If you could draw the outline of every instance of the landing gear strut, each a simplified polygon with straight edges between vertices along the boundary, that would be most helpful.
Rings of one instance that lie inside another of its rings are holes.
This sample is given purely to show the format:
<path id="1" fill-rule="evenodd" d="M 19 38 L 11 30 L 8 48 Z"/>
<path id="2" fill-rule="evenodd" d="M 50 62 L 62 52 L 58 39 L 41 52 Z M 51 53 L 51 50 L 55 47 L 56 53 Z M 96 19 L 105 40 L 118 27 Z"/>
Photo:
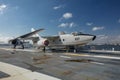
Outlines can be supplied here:
<path id="1" fill-rule="evenodd" d="M 14 44 L 14 49 L 15 49 L 17 45 L 21 45 L 22 49 L 24 49 L 24 47 L 23 42 L 18 39 L 16 39 L 12 41 L 13 46 Z"/>
<path id="2" fill-rule="evenodd" d="M 76 53 L 77 51 L 77 46 L 66 46 L 66 52 L 72 52 Z"/>
<path id="3" fill-rule="evenodd" d="M 22 49 L 24 49 L 24 45 L 22 43 L 21 45 Z M 15 44 L 14 44 L 14 48 L 15 50 L 17 45 Z"/>
<path id="4" fill-rule="evenodd" d="M 43 50 L 44 54 L 46 51 L 46 47 L 44 47 Z"/>
<path id="5" fill-rule="evenodd" d="M 74 53 L 77 53 L 77 47 L 79 46 L 74 46 Z"/>

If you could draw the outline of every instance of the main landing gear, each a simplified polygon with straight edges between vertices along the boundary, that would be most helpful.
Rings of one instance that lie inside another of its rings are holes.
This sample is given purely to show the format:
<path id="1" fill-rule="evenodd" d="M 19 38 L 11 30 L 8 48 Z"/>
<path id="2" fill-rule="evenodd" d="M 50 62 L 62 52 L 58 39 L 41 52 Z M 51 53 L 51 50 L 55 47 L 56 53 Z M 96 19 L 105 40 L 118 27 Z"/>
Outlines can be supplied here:
<path id="1" fill-rule="evenodd" d="M 77 46 L 66 46 L 66 52 L 72 52 L 77 53 L 78 49 L 77 51 Z"/>

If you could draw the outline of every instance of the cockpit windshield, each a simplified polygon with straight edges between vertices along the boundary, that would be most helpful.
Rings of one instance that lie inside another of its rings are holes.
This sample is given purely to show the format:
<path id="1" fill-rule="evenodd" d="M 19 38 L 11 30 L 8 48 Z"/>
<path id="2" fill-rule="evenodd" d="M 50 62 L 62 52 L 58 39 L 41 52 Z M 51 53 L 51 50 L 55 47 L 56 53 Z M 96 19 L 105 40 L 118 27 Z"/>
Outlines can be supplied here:
<path id="1" fill-rule="evenodd" d="M 83 34 L 82 32 L 72 32 L 71 34 L 75 36 L 77 36 Z"/>
<path id="2" fill-rule="evenodd" d="M 79 35 L 84 34 L 81 32 L 76 33 Z"/>

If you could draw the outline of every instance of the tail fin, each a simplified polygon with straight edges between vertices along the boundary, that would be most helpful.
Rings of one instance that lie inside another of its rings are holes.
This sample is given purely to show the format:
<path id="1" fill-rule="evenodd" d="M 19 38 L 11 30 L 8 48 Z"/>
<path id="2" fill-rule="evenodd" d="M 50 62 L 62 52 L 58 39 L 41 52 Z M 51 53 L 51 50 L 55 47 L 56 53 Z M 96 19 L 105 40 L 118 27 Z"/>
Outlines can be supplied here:
<path id="1" fill-rule="evenodd" d="M 36 33 L 37 34 L 35 34 L 31 37 L 37 37 L 41 38 L 41 36 L 40 35 Z M 35 31 L 35 29 L 33 28 L 31 28 L 31 32 Z"/>

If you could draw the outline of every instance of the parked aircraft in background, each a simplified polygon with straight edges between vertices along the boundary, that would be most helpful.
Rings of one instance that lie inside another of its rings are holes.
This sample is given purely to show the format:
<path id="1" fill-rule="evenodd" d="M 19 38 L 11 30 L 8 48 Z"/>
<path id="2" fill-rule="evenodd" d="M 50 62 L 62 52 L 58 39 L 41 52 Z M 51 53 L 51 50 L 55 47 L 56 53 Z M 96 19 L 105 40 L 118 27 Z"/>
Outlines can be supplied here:
<path id="1" fill-rule="evenodd" d="M 44 37 L 39 35 L 38 32 L 45 30 L 43 29 L 34 30 L 33 27 L 31 30 L 32 32 L 26 34 L 11 40 L 9 42 L 14 45 L 14 47 L 15 49 L 17 45 L 21 45 L 24 50 L 24 43 L 23 45 L 24 40 L 32 40 L 32 44 L 38 47 L 39 48 L 43 47 L 43 50 L 45 50 L 45 47 L 56 46 L 66 46 L 67 48 L 68 50 L 69 48 L 69 46 L 73 46 L 75 47 L 80 45 L 84 45 L 94 40 L 95 40 L 96 36 L 94 35 L 88 34 L 84 34 L 80 32 L 72 32 L 71 34 L 67 34 L 64 32 L 60 32 L 59 35 L 55 36 L 46 36 Z"/>

